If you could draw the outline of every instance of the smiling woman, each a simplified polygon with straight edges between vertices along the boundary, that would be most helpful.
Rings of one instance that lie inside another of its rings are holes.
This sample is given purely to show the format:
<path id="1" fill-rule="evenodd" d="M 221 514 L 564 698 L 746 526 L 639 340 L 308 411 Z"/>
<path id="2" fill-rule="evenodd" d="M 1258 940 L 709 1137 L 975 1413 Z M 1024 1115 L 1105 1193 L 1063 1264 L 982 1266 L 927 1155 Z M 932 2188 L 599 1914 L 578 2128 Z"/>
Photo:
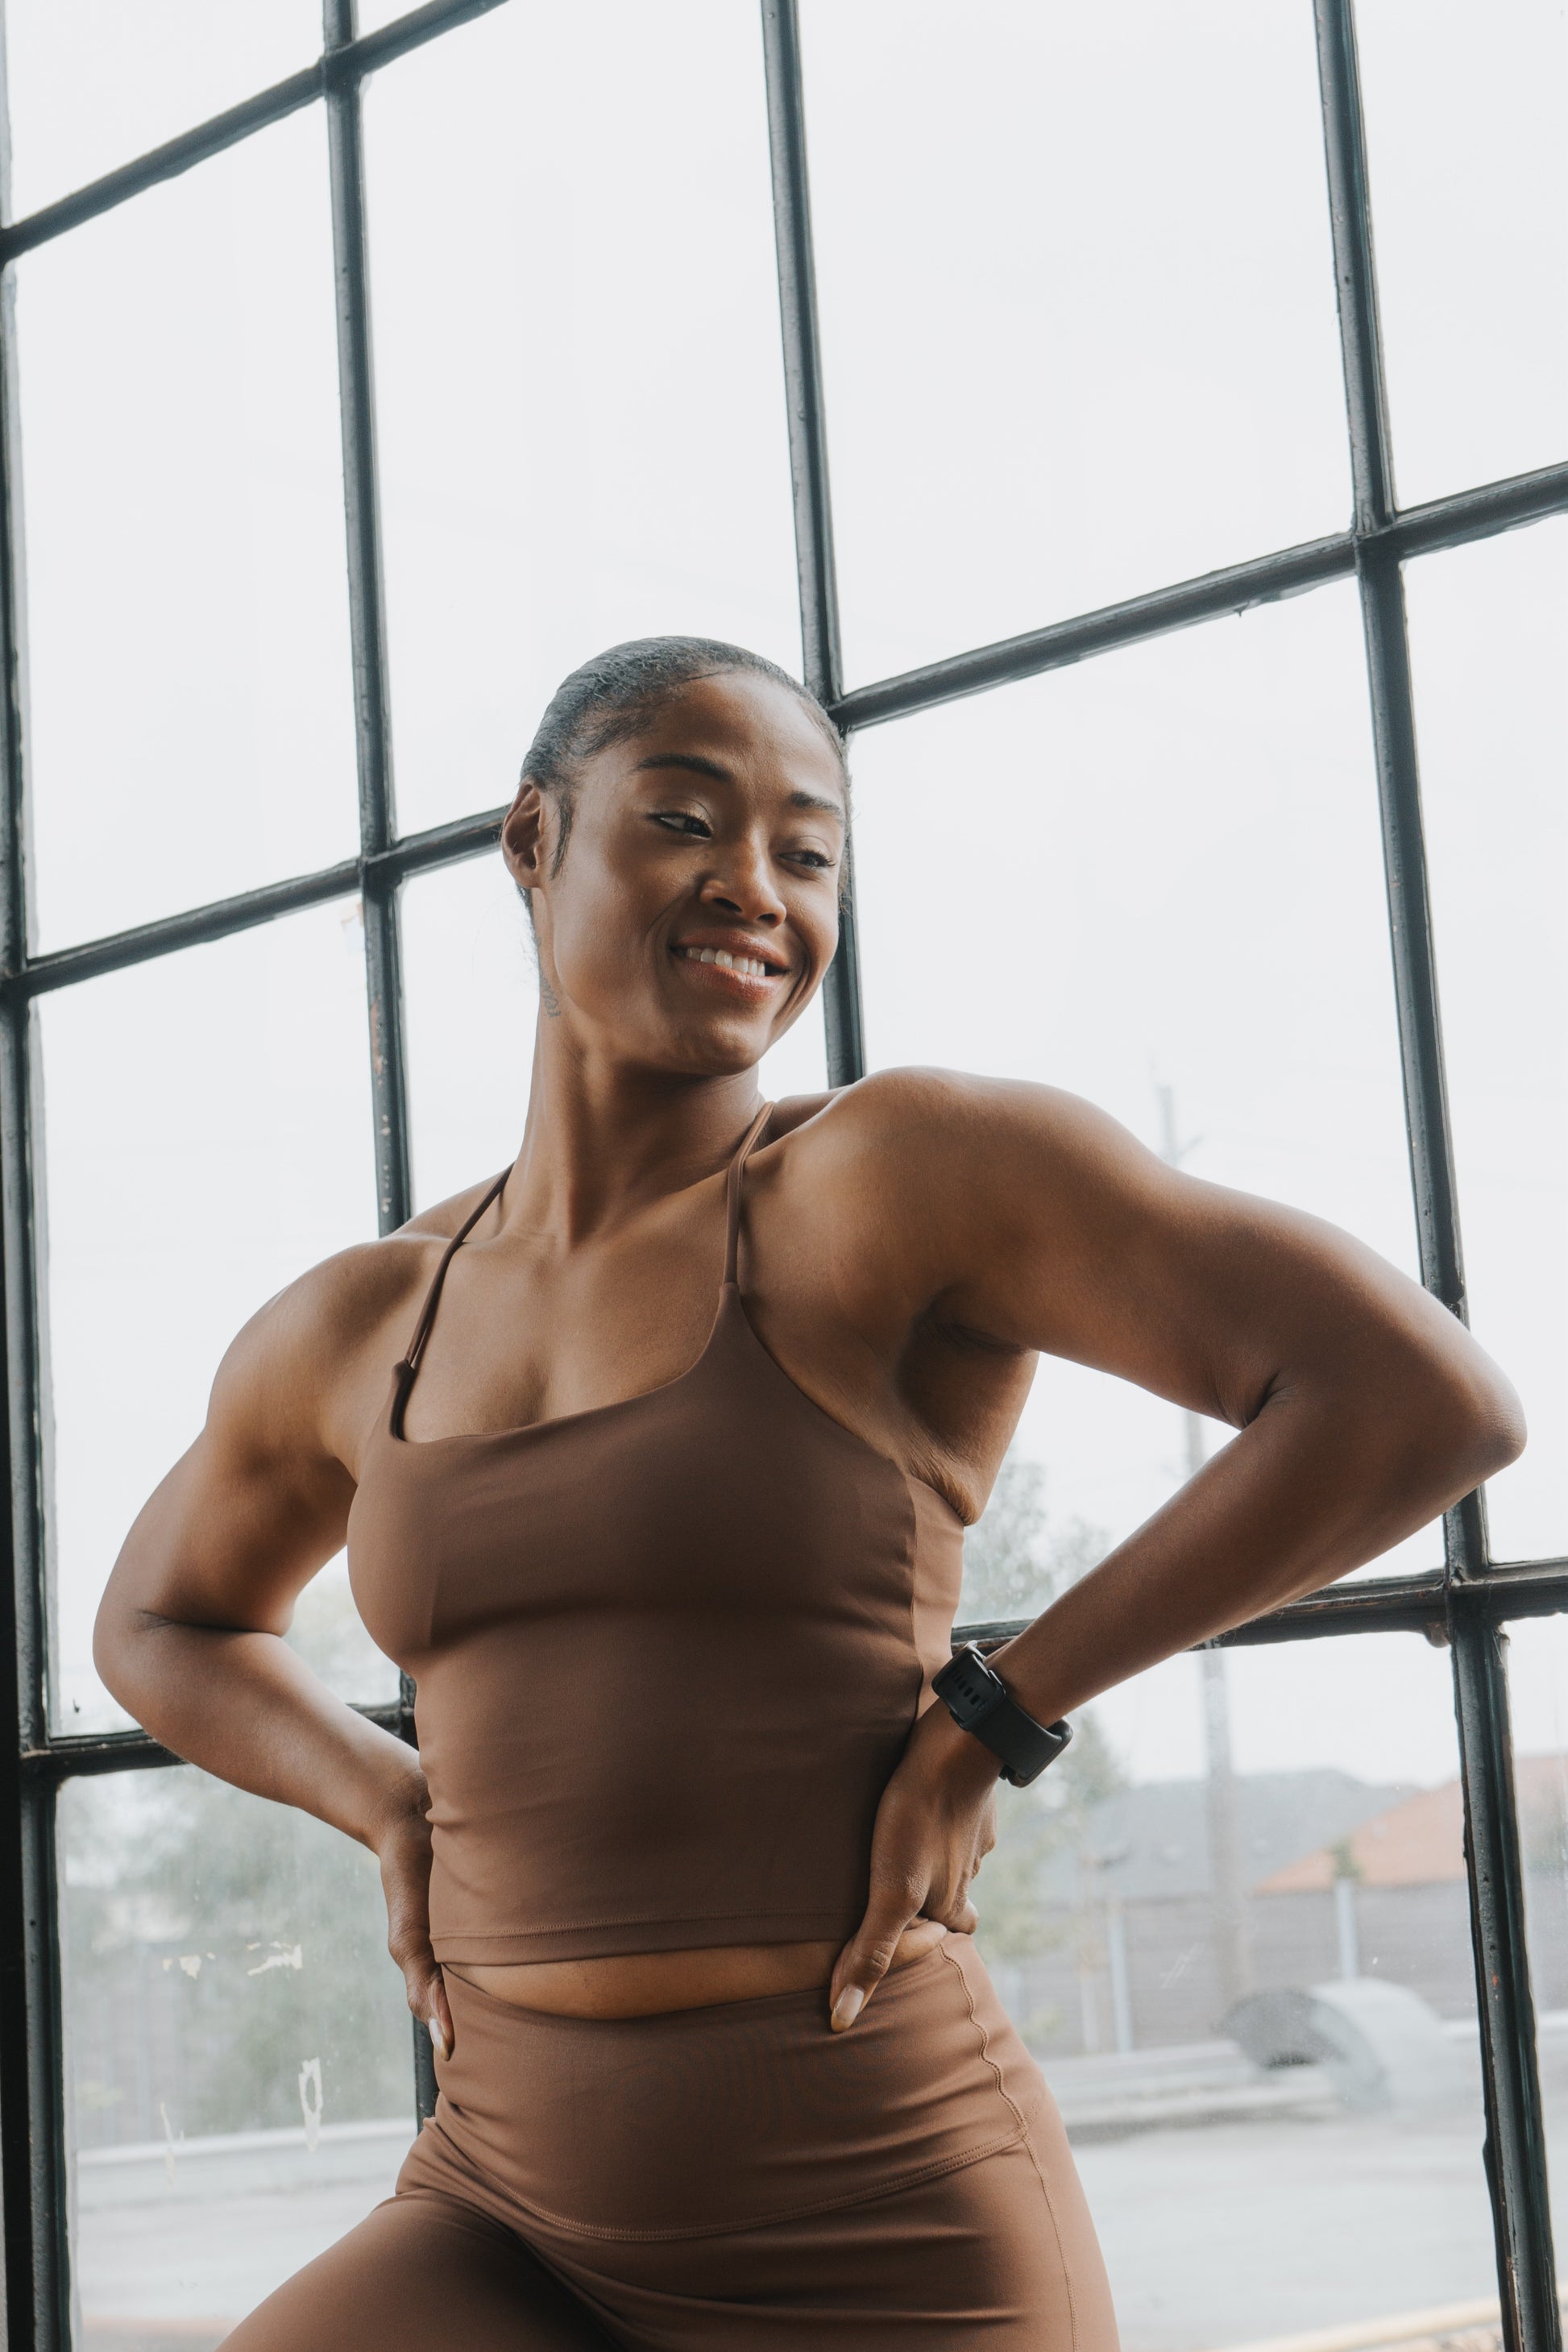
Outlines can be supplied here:
<path id="1" fill-rule="evenodd" d="M 503 1172 L 303 1276 L 251 1318 L 220 1366 L 205 1430 L 142 1508 L 103 1596 L 95 1654 L 108 1686 L 170 1748 L 244 1787 L 320 1813 L 376 1853 L 411 2008 L 430 2024 L 441 2095 L 387 2201 L 241 2324 L 236 2352 L 453 2341 L 476 2348 L 667 2343 L 669 2309 L 690 2315 L 689 2343 L 749 2347 L 791 2296 L 859 2352 L 901 2352 L 913 2310 L 933 2346 L 1115 2343 L 1105 2273 L 1057 2110 L 974 1947 L 971 1881 L 995 1841 L 995 1783 L 1038 1775 L 1044 1727 L 1142 1668 L 1341 1575 L 1392 1545 L 1519 1452 L 1522 1429 L 1510 1386 L 1453 1317 L 1369 1250 L 1318 1220 L 1179 1174 L 1088 1103 L 1045 1087 L 907 1069 L 774 1106 L 758 1099 L 757 1066 L 813 998 L 837 950 L 848 808 L 840 740 L 808 692 L 752 654 L 698 639 L 616 646 L 558 690 L 500 832 L 502 858 L 530 903 L 541 977 L 532 1084 L 521 1148 Z M 1042 1349 L 1115 1374 L 1239 1433 L 1173 1499 L 949 1695 L 963 1540 L 995 1480 Z M 333 1699 L 283 1640 L 298 1593 L 343 1542 L 362 1619 L 417 1688 L 418 1754 Z"/>
<path id="2" fill-rule="evenodd" d="M 713 1048 L 725 1060 L 745 1038 L 756 1059 L 790 1027 L 814 994 L 834 950 L 847 824 L 847 776 L 840 740 L 820 706 L 789 675 L 759 656 L 712 641 L 668 636 L 620 645 L 574 672 L 555 693 L 523 763 L 521 788 L 503 828 L 503 847 L 538 932 L 537 884 L 559 877 L 575 829 L 588 835 L 578 856 L 591 869 L 552 916 L 551 951 L 541 959 L 542 1005 L 552 1018 L 561 1002 L 546 963 L 565 960 L 581 1003 L 595 992 L 587 967 L 607 949 L 620 927 L 605 928 L 605 900 L 633 884 L 648 914 L 639 950 L 680 993 L 658 999 L 662 1011 L 683 1005 L 700 1025 L 727 1004 L 737 1018 L 713 1033 Z M 631 977 L 624 941 L 605 973 L 617 1030 L 625 1024 Z M 720 859 L 728 886 L 690 898 L 687 878 Z M 707 1053 L 686 1017 L 661 1051 Z M 580 821 L 580 786 L 593 767 L 593 806 Z"/>

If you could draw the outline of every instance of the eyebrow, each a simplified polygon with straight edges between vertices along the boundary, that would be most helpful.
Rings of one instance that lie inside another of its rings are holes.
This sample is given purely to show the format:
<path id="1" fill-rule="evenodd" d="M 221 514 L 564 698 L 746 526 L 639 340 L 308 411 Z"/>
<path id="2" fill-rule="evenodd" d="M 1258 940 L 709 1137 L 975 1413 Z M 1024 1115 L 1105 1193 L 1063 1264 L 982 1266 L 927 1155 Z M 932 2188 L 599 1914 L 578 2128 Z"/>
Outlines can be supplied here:
<path id="1" fill-rule="evenodd" d="M 636 772 L 670 768 L 680 769 L 727 782 L 734 782 L 731 772 L 720 763 L 700 755 L 670 752 L 650 755 L 636 763 Z"/>
<path id="2" fill-rule="evenodd" d="M 681 770 L 731 784 L 735 780 L 731 771 L 717 761 L 700 755 L 673 752 L 649 755 L 637 762 L 634 772 L 668 769 Z M 841 803 L 798 788 L 788 795 L 786 804 L 792 808 L 819 810 L 845 821 L 846 812 Z"/>

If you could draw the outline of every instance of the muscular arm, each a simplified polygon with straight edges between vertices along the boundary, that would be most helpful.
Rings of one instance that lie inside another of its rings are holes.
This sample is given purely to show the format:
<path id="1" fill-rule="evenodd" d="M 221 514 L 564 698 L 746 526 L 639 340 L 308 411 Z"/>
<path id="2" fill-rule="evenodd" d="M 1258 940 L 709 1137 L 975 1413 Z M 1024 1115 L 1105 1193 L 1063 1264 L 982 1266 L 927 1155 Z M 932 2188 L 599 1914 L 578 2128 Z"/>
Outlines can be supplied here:
<path id="1" fill-rule="evenodd" d="M 94 1660 L 105 1685 L 146 1729 L 178 1755 L 255 1793 L 305 1809 L 372 1847 L 379 1847 L 391 1823 L 424 1803 L 424 1780 L 414 1751 L 333 1696 L 283 1639 L 299 1591 L 342 1546 L 354 1486 L 331 1426 L 342 1409 L 342 1366 L 384 1282 L 355 1251 L 302 1278 L 263 1308 L 236 1339 L 217 1372 L 205 1429 L 154 1491 L 131 1529 L 109 1580 L 95 1622 Z"/>
<path id="2" fill-rule="evenodd" d="M 1231 1423 L 1240 1433 L 1147 1523 L 994 1657 L 1029 1711 L 1049 1721 L 1155 1661 L 1342 1576 L 1413 1532 L 1516 1456 L 1523 1443 L 1523 1421 L 1511 1386 L 1454 1316 L 1368 1248 L 1318 1218 L 1175 1172 L 1090 1105 L 1045 1087 L 908 1072 L 889 1075 L 886 1116 L 920 1128 L 921 1150 L 899 1155 L 907 1244 L 931 1327 L 956 1345 L 1048 1351 L 1125 1378 L 1174 1402 Z"/>

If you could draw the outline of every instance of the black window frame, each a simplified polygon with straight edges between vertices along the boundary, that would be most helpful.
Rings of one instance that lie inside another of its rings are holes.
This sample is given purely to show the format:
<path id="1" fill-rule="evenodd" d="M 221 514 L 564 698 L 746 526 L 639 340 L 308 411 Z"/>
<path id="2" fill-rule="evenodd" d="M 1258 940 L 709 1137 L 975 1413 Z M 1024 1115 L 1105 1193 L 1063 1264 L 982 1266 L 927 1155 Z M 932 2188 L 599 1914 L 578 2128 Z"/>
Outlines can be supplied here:
<path id="1" fill-rule="evenodd" d="M 71 2334 L 55 1811 L 68 1778 L 179 1762 L 142 1732 L 57 1737 L 48 1727 L 37 1233 L 29 1102 L 37 1082 L 35 1001 L 45 993 L 356 892 L 363 907 L 378 1218 L 384 1234 L 413 1208 L 398 917 L 404 878 L 482 853 L 498 839 L 500 808 L 407 835 L 395 823 L 362 146 L 362 87 L 367 75 L 510 0 L 436 0 L 370 34 L 355 36 L 354 0 L 323 0 L 323 51 L 317 63 L 26 218 L 0 225 L 0 1130 L 12 1572 L 0 1580 L 0 1633 L 17 1662 L 0 1756 L 0 2152 L 5 2181 L 5 2281 L 12 2351 L 67 2352 Z M 29 954 L 24 809 L 25 698 L 14 260 L 300 109 L 321 103 L 328 121 L 360 821 L 356 858 L 40 957 Z M 1568 511 L 1568 462 L 1400 510 L 1394 499 L 1352 0 L 1313 0 L 1353 494 L 1351 528 L 847 691 L 842 679 L 796 0 L 761 0 L 805 677 L 848 733 L 1153 636 L 1353 575 L 1363 620 L 1406 1119 L 1423 1283 L 1455 1315 L 1466 1316 L 1465 1285 L 1426 876 L 1403 582 L 1404 561 Z M 1398 1629 L 1422 1631 L 1451 1650 L 1482 2063 L 1487 2163 L 1508 2352 L 1562 2352 L 1502 1641 L 1507 1620 L 1568 1611 L 1568 1558 L 1494 1564 L 1479 1493 L 1447 1515 L 1443 1570 L 1331 1588 L 1226 1634 L 1226 1646 Z M 866 1068 L 853 886 L 840 949 L 823 990 L 830 1084 L 852 1083 Z M 412 1741 L 413 1688 L 405 1677 L 398 1704 L 359 1710 Z M 434 2105 L 427 2037 L 414 2031 L 415 2112 Z M 1019 1628 L 995 1622 L 954 1631 L 993 1647 Z"/>

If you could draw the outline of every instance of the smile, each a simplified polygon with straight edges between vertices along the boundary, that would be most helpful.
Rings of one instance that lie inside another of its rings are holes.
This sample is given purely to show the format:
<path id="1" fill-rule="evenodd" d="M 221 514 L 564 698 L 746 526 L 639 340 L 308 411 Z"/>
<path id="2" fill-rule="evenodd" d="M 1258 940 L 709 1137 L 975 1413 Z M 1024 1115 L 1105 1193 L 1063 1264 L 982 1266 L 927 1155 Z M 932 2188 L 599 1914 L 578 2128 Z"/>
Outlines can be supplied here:
<path id="1" fill-rule="evenodd" d="M 760 959 L 710 947 L 678 946 L 673 950 L 675 955 L 685 961 L 720 969 L 746 979 L 763 980 L 782 976 L 781 969 Z"/>

